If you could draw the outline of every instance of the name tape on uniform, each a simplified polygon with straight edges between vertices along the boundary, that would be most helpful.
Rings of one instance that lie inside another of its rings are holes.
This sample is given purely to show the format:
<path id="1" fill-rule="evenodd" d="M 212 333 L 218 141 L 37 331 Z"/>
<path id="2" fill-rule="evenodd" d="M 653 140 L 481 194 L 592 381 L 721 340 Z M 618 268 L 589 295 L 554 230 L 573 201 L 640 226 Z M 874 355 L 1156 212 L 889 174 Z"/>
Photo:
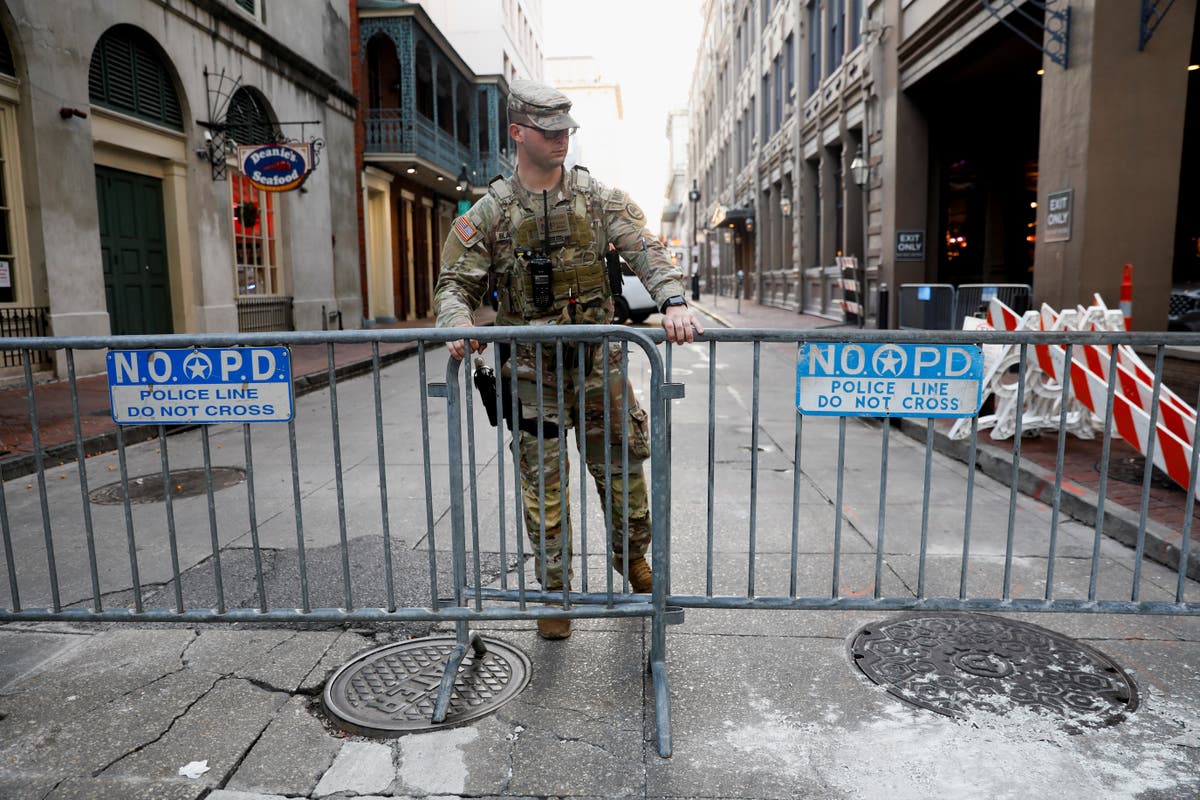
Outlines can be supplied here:
<path id="1" fill-rule="evenodd" d="M 797 366 L 796 406 L 804 414 L 838 416 L 907 417 L 969 417 L 977 414 L 981 400 L 983 361 L 981 348 L 976 345 L 920 345 L 885 343 L 805 343 L 801 350 Z"/>
<path id="2" fill-rule="evenodd" d="M 120 424 L 159 424 L 241 422 L 287 422 L 293 417 L 293 394 L 289 350 L 283 346 L 262 348 L 196 348 L 149 350 L 111 350 L 107 356 L 107 371 L 113 420 Z"/>

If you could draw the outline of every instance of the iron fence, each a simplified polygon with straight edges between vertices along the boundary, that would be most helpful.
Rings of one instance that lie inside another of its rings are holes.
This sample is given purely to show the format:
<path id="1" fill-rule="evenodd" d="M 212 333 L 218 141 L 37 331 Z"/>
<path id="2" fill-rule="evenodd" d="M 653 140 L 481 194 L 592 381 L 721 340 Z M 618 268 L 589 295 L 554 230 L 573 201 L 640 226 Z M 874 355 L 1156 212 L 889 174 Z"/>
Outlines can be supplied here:
<path id="1" fill-rule="evenodd" d="M 48 307 L 5 307 L 0 309 L 0 338 L 14 338 L 43 337 L 48 334 Z M 0 350 L 0 366 L 6 367 L 21 366 L 22 362 L 21 352 L 16 348 Z M 43 350 L 28 351 L 35 365 L 53 363 L 53 352 Z"/>
<path id="2" fill-rule="evenodd" d="M 294 307 L 293 298 L 285 296 L 265 296 L 263 297 L 238 297 L 236 301 L 238 317 L 238 328 L 240 333 L 255 333 L 279 331 L 290 331 L 294 329 Z"/>

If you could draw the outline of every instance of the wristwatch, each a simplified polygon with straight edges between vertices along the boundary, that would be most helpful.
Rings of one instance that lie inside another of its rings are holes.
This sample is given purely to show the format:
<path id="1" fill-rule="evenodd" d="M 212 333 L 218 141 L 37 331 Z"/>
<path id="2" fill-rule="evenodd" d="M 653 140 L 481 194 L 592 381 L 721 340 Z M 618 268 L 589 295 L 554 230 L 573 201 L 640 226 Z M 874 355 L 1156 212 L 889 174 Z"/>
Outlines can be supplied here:
<path id="1" fill-rule="evenodd" d="M 661 313 L 665 313 L 669 307 L 676 306 L 686 307 L 687 305 L 685 298 L 681 295 L 675 295 L 667 298 L 663 303 L 660 309 Z"/>

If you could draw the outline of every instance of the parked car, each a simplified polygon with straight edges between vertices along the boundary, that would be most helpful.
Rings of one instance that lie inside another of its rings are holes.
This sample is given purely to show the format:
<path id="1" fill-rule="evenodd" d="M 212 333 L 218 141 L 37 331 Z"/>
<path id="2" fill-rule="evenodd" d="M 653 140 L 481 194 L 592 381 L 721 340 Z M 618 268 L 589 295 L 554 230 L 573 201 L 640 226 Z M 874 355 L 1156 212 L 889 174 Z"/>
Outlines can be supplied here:
<path id="1" fill-rule="evenodd" d="M 1169 304 L 1168 331 L 1191 332 L 1200 331 L 1200 287 L 1190 289 L 1175 289 L 1171 292 Z"/>
<path id="2" fill-rule="evenodd" d="M 639 279 L 626 265 L 622 264 L 622 295 L 614 298 L 614 323 L 621 324 L 628 322 L 635 324 L 643 323 L 652 314 L 658 310 L 652 298 Z"/>

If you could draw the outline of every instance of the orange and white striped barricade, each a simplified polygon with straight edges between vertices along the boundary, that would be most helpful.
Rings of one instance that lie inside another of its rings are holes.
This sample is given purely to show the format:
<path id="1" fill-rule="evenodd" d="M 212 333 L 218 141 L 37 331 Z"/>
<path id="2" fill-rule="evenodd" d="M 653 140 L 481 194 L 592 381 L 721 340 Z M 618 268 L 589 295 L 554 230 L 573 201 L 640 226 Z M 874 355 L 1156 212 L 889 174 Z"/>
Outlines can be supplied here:
<path id="1" fill-rule="evenodd" d="M 985 354 L 985 366 L 983 382 L 983 397 L 993 396 L 993 413 L 978 416 L 978 430 L 991 429 L 991 438 L 998 440 L 1011 438 L 1016 431 L 1018 382 L 1011 368 L 1020 362 L 1020 345 L 1010 344 L 990 347 L 997 347 L 996 353 L 990 360 Z M 1001 301 L 994 297 L 989 303 L 987 324 L 998 331 L 1037 330 L 1039 326 L 1037 311 L 1029 311 L 1022 317 Z M 1045 419 L 1031 417 L 1028 412 L 1029 404 L 1034 396 L 1033 387 L 1045 379 L 1031 358 L 1025 368 L 1024 415 L 1022 426 L 1027 430 L 1041 427 Z M 970 419 L 956 421 L 949 433 L 951 438 L 962 439 L 970 434 Z"/>
<path id="2" fill-rule="evenodd" d="M 1004 392 L 1008 388 L 1003 385 L 1003 377 L 1017 357 L 1013 352 L 1015 348 L 1011 345 L 999 345 L 983 344 L 982 349 L 984 362 L 980 406 L 990 396 L 997 395 L 995 406 L 999 407 Z M 949 438 L 959 440 L 967 438 L 971 432 L 971 418 L 956 418 L 948 433 Z M 973 317 L 963 317 L 963 330 L 991 330 L 994 328 L 986 320 Z M 977 416 L 977 429 L 982 430 L 992 427 L 996 419 L 996 413 Z"/>
<path id="3" fill-rule="evenodd" d="M 1153 442 L 1152 462 L 1175 482 L 1186 489 L 1190 484 L 1190 466 L 1192 446 L 1177 436 L 1160 423 L 1151 431 L 1149 414 L 1119 391 L 1114 391 L 1112 429 L 1144 456 L 1148 456 Z M 1107 393 L 1107 381 L 1088 368 L 1083 358 L 1074 352 L 1079 349 L 1074 347 L 1070 366 L 1071 394 L 1084 406 L 1099 416 L 1103 414 Z M 1055 377 L 1065 374 L 1065 347 L 1061 345 L 1043 345 Z"/>
<path id="4" fill-rule="evenodd" d="M 1080 402 L 1073 391 L 1068 396 L 1067 402 L 1066 425 L 1067 431 L 1083 439 L 1090 439 L 1103 430 L 1103 411 L 1098 415 L 1092 407 Z M 1054 428 L 1058 427 L 1059 409 L 1063 400 L 1061 383 L 1057 376 L 1062 374 L 1052 359 L 1052 345 L 1035 345 L 1034 349 L 1039 366 L 1050 379 L 1041 385 L 1047 395 L 1053 395 L 1054 403 L 1052 410 L 1046 414 L 1054 418 Z M 1042 331 L 1063 331 L 1078 330 L 1079 315 L 1076 311 L 1064 309 L 1061 313 L 1054 311 L 1048 304 L 1042 304 L 1040 314 Z M 1075 347 L 1076 354 L 1080 348 Z"/>
<path id="5" fill-rule="evenodd" d="M 1154 372 L 1146 366 L 1139 355 L 1129 345 L 1120 345 L 1117 349 L 1118 385 L 1125 396 L 1148 413 L 1153 400 Z M 1159 421 L 1169 430 L 1188 444 L 1194 446 L 1197 423 L 1197 411 L 1164 384 L 1159 385 Z M 1110 364 L 1110 348 L 1103 346 L 1088 346 L 1085 350 L 1088 367 L 1107 381 Z M 1113 328 L 1115 312 L 1106 309 L 1097 294 L 1097 310 L 1102 310 L 1104 322 L 1095 322 L 1095 316 L 1089 315 L 1090 326 L 1080 328 L 1084 330 L 1123 330 L 1123 326 Z"/>

